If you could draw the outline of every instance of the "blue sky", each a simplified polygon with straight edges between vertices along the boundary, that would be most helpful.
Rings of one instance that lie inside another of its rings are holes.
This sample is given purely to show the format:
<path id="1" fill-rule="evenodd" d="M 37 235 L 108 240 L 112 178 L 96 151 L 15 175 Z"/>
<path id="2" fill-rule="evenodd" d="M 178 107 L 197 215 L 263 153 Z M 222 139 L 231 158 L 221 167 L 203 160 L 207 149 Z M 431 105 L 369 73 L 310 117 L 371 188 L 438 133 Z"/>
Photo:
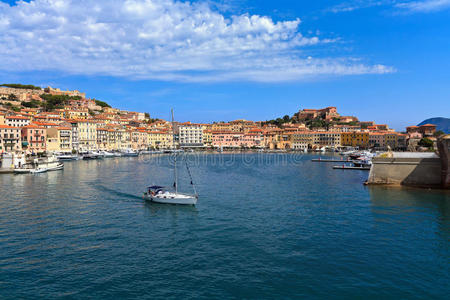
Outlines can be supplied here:
<path id="1" fill-rule="evenodd" d="M 0 82 L 31 84 L 81 90 L 118 108 L 148 112 L 154 117 L 168 118 L 172 106 L 179 121 L 207 122 L 237 119 L 266 120 L 293 113 L 302 108 L 337 106 L 340 114 L 357 116 L 362 120 L 373 120 L 379 123 L 386 123 L 399 130 L 430 117 L 450 117 L 450 0 L 350 0 L 344 1 L 240 0 L 195 1 L 189 2 L 166 0 L 75 0 L 37 0 L 30 3 L 0 0 Z"/>

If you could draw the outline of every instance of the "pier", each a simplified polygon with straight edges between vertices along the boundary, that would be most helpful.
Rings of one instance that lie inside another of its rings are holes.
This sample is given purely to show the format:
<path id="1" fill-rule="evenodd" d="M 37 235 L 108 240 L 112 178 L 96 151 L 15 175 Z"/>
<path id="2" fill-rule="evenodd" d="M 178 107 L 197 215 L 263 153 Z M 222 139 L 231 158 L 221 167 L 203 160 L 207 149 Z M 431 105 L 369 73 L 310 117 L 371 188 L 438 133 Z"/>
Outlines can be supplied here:
<path id="1" fill-rule="evenodd" d="M 353 160 L 349 159 L 325 159 L 320 158 L 316 159 L 313 159 L 310 161 L 315 162 L 353 162 Z"/>

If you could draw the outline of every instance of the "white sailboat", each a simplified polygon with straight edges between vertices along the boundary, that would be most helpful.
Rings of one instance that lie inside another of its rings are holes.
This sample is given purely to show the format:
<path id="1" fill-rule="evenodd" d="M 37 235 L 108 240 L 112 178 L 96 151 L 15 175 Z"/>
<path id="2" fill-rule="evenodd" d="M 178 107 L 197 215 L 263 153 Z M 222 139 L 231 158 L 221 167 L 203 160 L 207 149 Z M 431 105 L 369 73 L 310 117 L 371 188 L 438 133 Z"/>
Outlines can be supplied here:
<path id="1" fill-rule="evenodd" d="M 193 188 L 194 193 L 193 195 L 181 193 L 178 192 L 178 185 L 177 162 L 177 154 L 175 151 L 174 158 L 174 182 L 173 186 L 175 191 L 171 191 L 161 186 L 150 186 L 144 194 L 144 199 L 150 201 L 158 203 L 169 204 L 191 205 L 195 205 L 198 199 L 198 195 L 194 183 L 193 184 L 191 173 L 189 168 L 187 162 L 186 163 L 187 170 L 191 178 L 191 184 Z M 172 112 L 172 130 L 174 130 L 174 124 L 173 109 Z M 174 132 L 173 133 L 173 143 L 175 146 L 175 141 Z"/>

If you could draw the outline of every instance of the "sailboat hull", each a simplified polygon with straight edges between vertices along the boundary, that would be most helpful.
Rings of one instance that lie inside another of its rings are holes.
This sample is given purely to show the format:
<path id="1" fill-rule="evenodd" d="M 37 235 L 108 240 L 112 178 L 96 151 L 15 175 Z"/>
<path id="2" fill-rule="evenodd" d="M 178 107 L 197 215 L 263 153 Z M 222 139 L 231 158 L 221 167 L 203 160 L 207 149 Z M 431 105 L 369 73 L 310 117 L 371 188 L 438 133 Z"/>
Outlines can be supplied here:
<path id="1" fill-rule="evenodd" d="M 195 205 L 197 202 L 197 197 L 189 195 L 171 193 L 160 195 L 153 196 L 148 194 L 149 193 L 145 193 L 144 198 L 145 200 L 157 203 L 166 204 L 190 205 Z"/>

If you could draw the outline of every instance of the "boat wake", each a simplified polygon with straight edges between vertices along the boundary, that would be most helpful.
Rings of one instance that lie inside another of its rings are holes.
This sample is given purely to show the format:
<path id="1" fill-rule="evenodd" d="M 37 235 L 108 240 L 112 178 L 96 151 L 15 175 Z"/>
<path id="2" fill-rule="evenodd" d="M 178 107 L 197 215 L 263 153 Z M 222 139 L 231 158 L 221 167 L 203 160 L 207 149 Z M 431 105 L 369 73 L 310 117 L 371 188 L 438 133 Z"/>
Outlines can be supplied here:
<path id="1" fill-rule="evenodd" d="M 142 201 L 142 197 L 137 195 L 127 193 L 123 192 L 113 189 L 107 187 L 102 185 L 96 185 L 95 187 L 96 189 L 101 191 L 110 193 L 111 195 L 118 196 L 121 198 L 125 198 Z"/>

